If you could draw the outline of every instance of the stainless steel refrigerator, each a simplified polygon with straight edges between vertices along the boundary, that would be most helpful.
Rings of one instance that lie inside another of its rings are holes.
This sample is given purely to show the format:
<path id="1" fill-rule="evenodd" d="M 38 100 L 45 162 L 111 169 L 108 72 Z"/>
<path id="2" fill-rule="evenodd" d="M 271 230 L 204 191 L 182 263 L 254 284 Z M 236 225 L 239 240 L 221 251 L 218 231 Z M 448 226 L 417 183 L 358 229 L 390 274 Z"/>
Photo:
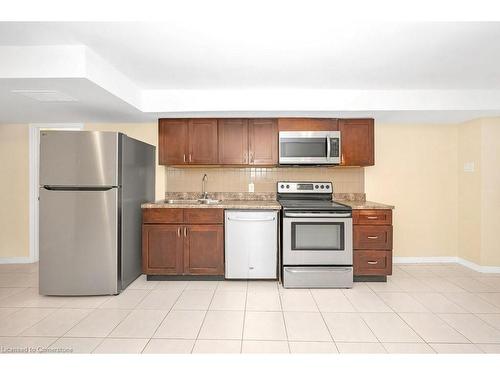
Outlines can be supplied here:
<path id="1" fill-rule="evenodd" d="M 155 184 L 155 147 L 117 132 L 73 131 L 43 131 L 40 136 L 39 241 L 39 293 L 46 295 L 105 295 L 118 294 L 141 274 L 141 203 L 154 200 Z"/>

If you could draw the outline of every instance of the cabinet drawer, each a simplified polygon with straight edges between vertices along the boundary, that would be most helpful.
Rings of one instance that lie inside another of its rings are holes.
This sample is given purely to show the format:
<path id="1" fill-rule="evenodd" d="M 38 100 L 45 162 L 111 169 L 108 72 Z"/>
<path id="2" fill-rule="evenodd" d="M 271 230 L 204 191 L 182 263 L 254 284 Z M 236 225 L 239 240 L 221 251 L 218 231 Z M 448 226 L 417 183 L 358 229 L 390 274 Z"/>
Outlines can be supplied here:
<path id="1" fill-rule="evenodd" d="M 392 250 L 392 226 L 386 226 L 358 225 L 353 225 L 353 249 L 368 250 L 368 249 L 375 250 Z"/>
<path id="2" fill-rule="evenodd" d="M 392 275 L 392 251 L 368 250 L 355 250 L 354 253 L 353 263 L 354 269 L 354 275 Z"/>
<path id="3" fill-rule="evenodd" d="M 184 209 L 184 222 L 190 224 L 216 224 L 223 223 L 223 209 L 215 208 L 194 208 L 190 209 Z"/>
<path id="4" fill-rule="evenodd" d="M 174 223 L 183 223 L 183 209 L 175 208 L 147 208 L 142 210 L 143 214 L 143 223 L 155 224 Z"/>
<path id="5" fill-rule="evenodd" d="M 392 210 L 366 210 L 353 210 L 353 224 L 378 225 L 392 225 Z"/>

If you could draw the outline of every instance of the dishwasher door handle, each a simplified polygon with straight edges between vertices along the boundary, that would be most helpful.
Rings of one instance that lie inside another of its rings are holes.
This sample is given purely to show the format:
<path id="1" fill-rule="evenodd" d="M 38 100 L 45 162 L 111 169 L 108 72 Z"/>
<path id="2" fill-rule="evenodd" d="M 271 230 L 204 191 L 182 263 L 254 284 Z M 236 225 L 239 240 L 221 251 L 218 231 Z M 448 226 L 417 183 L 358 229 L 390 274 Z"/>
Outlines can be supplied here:
<path id="1" fill-rule="evenodd" d="M 275 217 L 263 219 L 259 218 L 250 219 L 236 218 L 232 218 L 229 216 L 226 218 L 231 221 L 237 221 L 256 222 L 264 222 L 275 221 L 276 219 Z"/>

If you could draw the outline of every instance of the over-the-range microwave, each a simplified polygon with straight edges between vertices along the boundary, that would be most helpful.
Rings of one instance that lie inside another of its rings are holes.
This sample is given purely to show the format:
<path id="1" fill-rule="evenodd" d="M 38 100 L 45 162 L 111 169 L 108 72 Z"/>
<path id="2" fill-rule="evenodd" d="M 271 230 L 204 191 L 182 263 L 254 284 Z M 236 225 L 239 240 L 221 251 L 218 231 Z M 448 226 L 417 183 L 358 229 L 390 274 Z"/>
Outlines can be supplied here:
<path id="1" fill-rule="evenodd" d="M 279 164 L 284 165 L 307 165 L 330 164 L 340 164 L 341 146 L 341 136 L 340 131 L 279 131 Z"/>

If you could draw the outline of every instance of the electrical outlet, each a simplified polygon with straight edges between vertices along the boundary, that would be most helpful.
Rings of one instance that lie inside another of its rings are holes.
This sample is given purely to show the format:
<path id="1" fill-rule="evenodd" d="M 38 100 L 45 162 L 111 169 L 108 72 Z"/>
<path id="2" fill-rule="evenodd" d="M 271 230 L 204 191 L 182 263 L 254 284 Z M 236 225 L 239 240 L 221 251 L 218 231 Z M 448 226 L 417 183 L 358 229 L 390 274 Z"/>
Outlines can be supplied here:
<path id="1" fill-rule="evenodd" d="M 474 172 L 475 168 L 475 166 L 474 162 L 465 162 L 463 166 L 463 171 L 466 172 Z"/>

